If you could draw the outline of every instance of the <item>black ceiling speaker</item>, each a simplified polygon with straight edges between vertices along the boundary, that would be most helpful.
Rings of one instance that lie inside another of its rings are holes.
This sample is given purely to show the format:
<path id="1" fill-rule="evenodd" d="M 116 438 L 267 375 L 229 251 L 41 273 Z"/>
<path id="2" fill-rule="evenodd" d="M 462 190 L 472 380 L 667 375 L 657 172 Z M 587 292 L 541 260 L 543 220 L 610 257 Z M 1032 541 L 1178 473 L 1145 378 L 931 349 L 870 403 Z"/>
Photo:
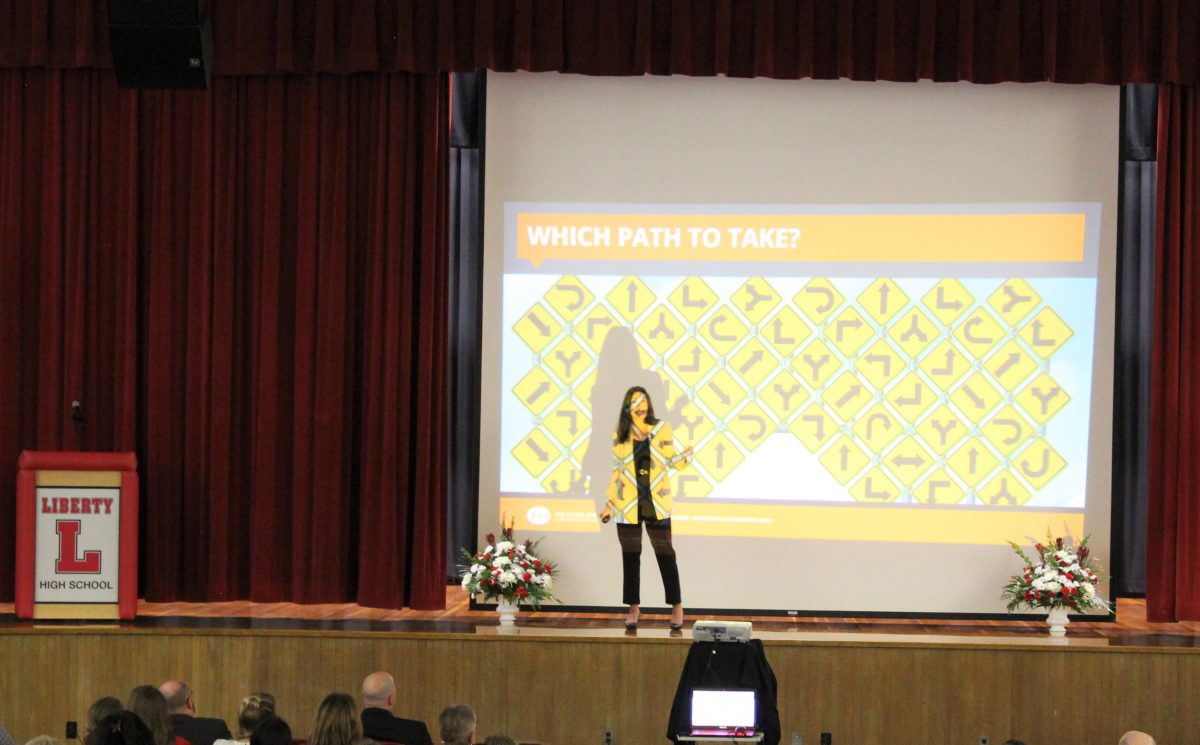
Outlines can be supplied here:
<path id="1" fill-rule="evenodd" d="M 127 88 L 182 89 L 207 89 L 211 76 L 212 39 L 207 0 L 109 0 L 109 20 L 112 55 L 119 87 Z"/>

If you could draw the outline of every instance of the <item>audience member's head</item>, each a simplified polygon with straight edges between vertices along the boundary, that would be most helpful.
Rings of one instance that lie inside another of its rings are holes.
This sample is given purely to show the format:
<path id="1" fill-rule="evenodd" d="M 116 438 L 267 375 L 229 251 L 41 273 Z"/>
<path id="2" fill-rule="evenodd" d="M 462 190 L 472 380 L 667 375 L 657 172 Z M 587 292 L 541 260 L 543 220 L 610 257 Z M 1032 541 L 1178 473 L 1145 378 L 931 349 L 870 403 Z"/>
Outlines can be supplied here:
<path id="1" fill-rule="evenodd" d="M 64 742 L 50 735 L 39 735 L 26 742 L 25 745 L 64 745 Z"/>
<path id="2" fill-rule="evenodd" d="M 134 688 L 131 692 L 126 707 L 130 711 L 137 715 L 151 732 L 155 745 L 173 745 L 173 736 L 167 700 L 157 688 L 149 685 L 143 685 Z"/>
<path id="3" fill-rule="evenodd" d="M 192 693 L 187 683 L 179 680 L 171 680 L 160 685 L 158 689 L 166 699 L 170 714 L 178 714 L 194 716 L 196 712 L 192 698 Z"/>
<path id="4" fill-rule="evenodd" d="M 86 745 L 95 745 L 94 736 L 101 721 L 110 715 L 120 711 L 124 708 L 119 699 L 111 696 L 106 696 L 98 699 L 89 707 L 87 718 L 87 730 L 84 738 Z"/>
<path id="5" fill-rule="evenodd" d="M 1155 745 L 1155 739 L 1147 733 L 1140 731 L 1127 731 L 1121 738 L 1119 745 Z"/>
<path id="6" fill-rule="evenodd" d="M 493 735 L 488 737 L 484 740 L 483 745 L 519 745 L 514 739 L 504 735 Z"/>
<path id="7" fill-rule="evenodd" d="M 289 726 L 286 721 L 278 717 L 272 717 L 262 722 L 250 735 L 250 745 L 292 745 L 292 734 Z"/>
<path id="8" fill-rule="evenodd" d="M 442 742 L 448 745 L 471 745 L 475 744 L 476 716 L 471 707 L 463 704 L 446 707 L 439 716 L 439 721 Z"/>
<path id="9" fill-rule="evenodd" d="M 253 731 L 263 722 L 275 716 L 274 706 L 266 703 L 255 694 L 251 694 L 242 700 L 238 718 L 238 739 L 243 740 L 248 739 Z"/>
<path id="10" fill-rule="evenodd" d="M 149 729 L 140 718 L 133 711 L 123 710 L 107 716 L 99 722 L 95 731 L 97 745 L 156 745 L 153 735 Z"/>
<path id="11" fill-rule="evenodd" d="M 1003 743 L 1003 745 L 1025 745 L 1024 741 L 1018 739 L 1014 739 L 1010 738 Z"/>
<path id="12" fill-rule="evenodd" d="M 362 703 L 364 708 L 379 708 L 391 711 L 395 703 L 396 686 L 392 675 L 381 671 L 372 673 L 365 678 L 362 684 Z"/>
<path id="13" fill-rule="evenodd" d="M 264 691 L 251 692 L 248 696 L 257 698 L 263 708 L 268 709 L 273 713 L 278 714 L 277 702 L 274 694 Z"/>
<path id="14" fill-rule="evenodd" d="M 362 728 L 357 705 L 353 697 L 344 693 L 330 693 L 319 705 L 313 731 L 309 739 L 309 745 L 349 745 L 363 737 Z"/>

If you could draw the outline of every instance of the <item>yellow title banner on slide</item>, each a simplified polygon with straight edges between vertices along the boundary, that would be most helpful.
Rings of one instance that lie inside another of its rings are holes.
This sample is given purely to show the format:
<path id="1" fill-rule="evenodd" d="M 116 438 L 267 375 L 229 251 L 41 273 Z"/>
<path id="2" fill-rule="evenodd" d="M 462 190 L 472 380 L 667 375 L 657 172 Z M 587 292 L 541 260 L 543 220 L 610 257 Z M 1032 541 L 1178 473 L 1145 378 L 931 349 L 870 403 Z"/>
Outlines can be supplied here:
<path id="1" fill-rule="evenodd" d="M 755 262 L 902 262 L 906 263 L 1055 262 L 1080 262 L 1084 259 L 1086 215 L 1082 213 L 1014 214 L 767 215 L 763 214 L 621 214 L 520 212 L 517 216 L 517 258 L 529 260 L 535 268 L 548 260 Z"/>
<path id="2" fill-rule="evenodd" d="M 873 541 L 999 545 L 1031 535 L 1040 536 L 1048 526 L 1062 526 L 1074 535 L 1084 535 L 1084 515 L 1079 512 L 1024 511 L 1007 509 L 969 509 L 848 505 L 742 504 L 735 502 L 677 502 L 671 519 L 674 533 L 686 535 L 850 541 Z M 515 519 L 515 528 L 522 531 L 597 533 L 601 528 L 595 503 L 590 499 L 568 498 L 503 497 L 500 506 L 505 515 Z"/>

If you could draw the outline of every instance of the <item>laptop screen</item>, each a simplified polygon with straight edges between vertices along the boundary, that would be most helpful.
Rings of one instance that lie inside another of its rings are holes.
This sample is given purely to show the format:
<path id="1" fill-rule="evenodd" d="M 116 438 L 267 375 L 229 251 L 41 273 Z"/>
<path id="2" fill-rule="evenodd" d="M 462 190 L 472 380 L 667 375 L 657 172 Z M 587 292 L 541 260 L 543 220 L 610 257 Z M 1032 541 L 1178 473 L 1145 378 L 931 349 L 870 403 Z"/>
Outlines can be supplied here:
<path id="1" fill-rule="evenodd" d="M 728 728 L 745 727 L 750 728 L 756 726 L 755 709 L 755 691 L 751 689 L 710 689 L 696 688 L 692 690 L 691 723 L 693 728 Z"/>

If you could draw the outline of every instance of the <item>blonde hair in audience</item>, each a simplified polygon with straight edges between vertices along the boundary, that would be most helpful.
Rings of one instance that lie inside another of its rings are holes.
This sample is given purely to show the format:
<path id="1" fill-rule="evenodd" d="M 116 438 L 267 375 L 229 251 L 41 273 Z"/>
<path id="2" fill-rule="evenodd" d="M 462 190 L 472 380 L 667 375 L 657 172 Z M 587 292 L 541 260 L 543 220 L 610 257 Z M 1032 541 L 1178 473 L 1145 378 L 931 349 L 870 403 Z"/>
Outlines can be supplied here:
<path id="1" fill-rule="evenodd" d="M 309 740 L 309 745 L 350 745 L 363 737 L 358 709 L 354 697 L 344 693 L 330 693 L 319 705 L 314 728 Z"/>

